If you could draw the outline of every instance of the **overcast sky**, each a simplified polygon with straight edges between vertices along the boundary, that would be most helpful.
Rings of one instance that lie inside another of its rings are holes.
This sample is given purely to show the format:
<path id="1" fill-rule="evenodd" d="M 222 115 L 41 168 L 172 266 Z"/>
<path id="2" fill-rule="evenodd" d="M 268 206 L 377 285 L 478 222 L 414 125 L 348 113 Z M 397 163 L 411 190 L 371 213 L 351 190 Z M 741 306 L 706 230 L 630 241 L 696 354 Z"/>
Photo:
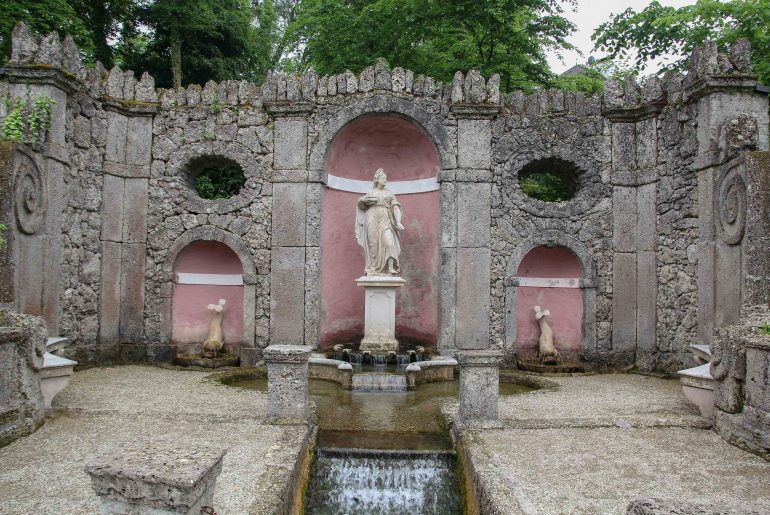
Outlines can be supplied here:
<path id="1" fill-rule="evenodd" d="M 650 0 L 577 0 L 577 12 L 567 11 L 564 16 L 576 25 L 576 31 L 569 40 L 584 53 L 582 57 L 575 52 L 564 52 L 564 60 L 563 64 L 554 54 L 549 55 L 549 63 L 554 73 L 560 73 L 577 64 L 585 64 L 589 55 L 593 55 L 597 58 L 601 57 L 601 53 L 592 53 L 593 43 L 591 39 L 591 34 L 600 24 L 608 20 L 612 14 L 617 14 L 630 7 L 637 11 L 641 10 L 650 3 Z M 694 4 L 695 0 L 659 0 L 661 4 L 677 7 Z M 657 68 L 653 66 L 644 72 L 653 72 Z"/>

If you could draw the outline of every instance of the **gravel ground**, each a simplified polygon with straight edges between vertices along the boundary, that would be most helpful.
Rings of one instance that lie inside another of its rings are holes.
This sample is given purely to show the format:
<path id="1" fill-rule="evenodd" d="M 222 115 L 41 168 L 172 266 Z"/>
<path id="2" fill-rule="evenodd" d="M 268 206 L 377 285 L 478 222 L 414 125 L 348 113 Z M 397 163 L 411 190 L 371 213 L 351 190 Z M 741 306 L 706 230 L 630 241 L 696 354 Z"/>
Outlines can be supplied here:
<path id="1" fill-rule="evenodd" d="M 191 447 L 206 442 L 229 448 L 217 484 L 214 503 L 219 515 L 249 513 L 270 493 L 274 498 L 276 486 L 261 478 L 279 479 L 276 469 L 288 472 L 293 466 L 306 431 L 303 427 L 262 425 L 267 395 L 263 393 L 230 388 L 206 379 L 207 372 L 178 371 L 146 366 L 126 366 L 113 368 L 96 368 L 76 373 L 70 385 L 54 401 L 54 412 L 37 432 L 0 449 L 0 514 L 67 514 L 98 513 L 99 503 L 82 468 L 96 455 L 151 440 L 182 443 Z"/>
<path id="2" fill-rule="evenodd" d="M 555 514 L 560 513 L 624 513 L 629 502 L 635 499 L 654 497 L 670 500 L 705 504 L 735 513 L 770 513 L 770 463 L 730 445 L 709 429 L 710 425 L 683 396 L 679 382 L 635 375 L 621 374 L 548 378 L 560 384 L 556 390 L 534 392 L 500 399 L 500 412 L 505 428 L 501 430 L 471 431 L 463 433 L 463 441 L 477 473 L 484 496 L 499 513 Z"/>

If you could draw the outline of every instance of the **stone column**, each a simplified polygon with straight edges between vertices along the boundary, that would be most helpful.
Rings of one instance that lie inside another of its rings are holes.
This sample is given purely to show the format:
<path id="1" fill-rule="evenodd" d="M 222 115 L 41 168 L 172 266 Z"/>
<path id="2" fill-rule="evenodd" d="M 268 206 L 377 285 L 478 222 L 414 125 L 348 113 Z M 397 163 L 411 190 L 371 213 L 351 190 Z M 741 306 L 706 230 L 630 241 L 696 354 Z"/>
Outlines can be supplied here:
<path id="1" fill-rule="evenodd" d="M 460 392 L 459 396 L 460 404 L 457 421 L 458 426 L 462 429 L 491 428 L 497 428 L 502 427 L 498 420 L 499 376 L 499 367 L 503 357 L 503 351 L 499 350 L 458 351 L 458 361 L 460 369 Z"/>
<path id="2" fill-rule="evenodd" d="M 271 244 L 270 345 L 289 345 L 303 343 L 317 345 L 319 281 L 318 264 L 320 260 L 320 204 L 321 188 L 317 181 L 309 182 L 307 167 L 307 117 L 312 111 L 312 104 L 299 102 L 293 104 L 277 103 L 268 105 L 268 111 L 274 118 L 273 193 Z"/>
<path id="3" fill-rule="evenodd" d="M 457 168 L 451 178 L 453 183 L 442 179 L 442 224 L 450 224 L 446 230 L 442 228 L 442 289 L 454 289 L 442 303 L 441 336 L 441 348 L 472 349 L 487 349 L 489 345 L 491 246 L 491 191 L 492 181 L 491 158 L 492 118 L 499 113 L 499 106 L 463 102 L 452 105 L 452 112 L 457 119 Z M 454 303 L 454 309 L 446 305 L 450 301 Z M 444 328 L 445 323 L 451 327 Z M 455 247 L 447 247 L 453 243 Z"/>
<path id="4" fill-rule="evenodd" d="M 612 145 L 612 161 L 611 180 L 613 187 L 613 295 L 612 348 L 616 364 L 623 365 L 635 362 L 642 370 L 652 370 L 656 367 L 657 255 L 657 201 L 658 155 L 657 117 L 665 104 L 661 83 L 655 79 L 647 82 L 642 90 L 632 79 L 622 85 L 611 81 L 605 92 L 603 114 L 611 121 Z"/>
<path id="5" fill-rule="evenodd" d="M 270 345 L 265 350 L 263 355 L 268 371 L 268 393 L 267 422 L 275 424 L 297 424 L 306 423 L 308 416 L 307 394 L 308 390 L 308 361 L 311 350 L 311 346 L 283 345 Z"/>
<path id="6" fill-rule="evenodd" d="M 103 106 L 107 114 L 107 125 L 102 196 L 102 229 L 100 234 L 102 253 L 102 289 L 99 302 L 99 341 L 102 353 L 118 353 L 119 357 L 128 361 L 144 361 L 147 356 L 147 350 L 143 342 L 145 261 L 147 252 L 147 229 L 148 195 L 151 160 L 153 115 L 157 110 L 157 99 L 152 78 L 146 74 L 138 84 L 132 74 L 115 67 L 109 72 Z"/>
<path id="7" fill-rule="evenodd" d="M 755 91 L 756 77 L 751 74 L 748 42 L 739 41 L 732 45 L 729 55 L 719 56 L 715 44 L 709 43 L 696 49 L 690 59 L 691 65 L 685 84 L 685 98 L 691 102 L 697 102 L 698 154 L 694 167 L 698 176 L 698 214 L 699 234 L 698 257 L 698 330 L 700 343 L 712 343 L 715 329 L 737 322 L 744 299 L 742 294 L 746 260 L 742 252 L 746 221 L 747 176 L 745 164 L 741 156 L 743 150 L 768 150 L 768 128 L 767 95 Z"/>
<path id="8" fill-rule="evenodd" d="M 37 98 L 48 98 L 51 102 L 50 127 L 36 146 L 17 145 L 12 157 L 13 183 L 15 187 L 13 204 L 16 222 L 7 224 L 13 233 L 13 259 L 15 263 L 16 309 L 25 313 L 41 316 L 45 321 L 50 334 L 58 334 L 61 289 L 62 237 L 62 223 L 65 200 L 64 176 L 70 165 L 66 140 L 67 98 L 81 87 L 79 82 L 59 68 L 60 62 L 56 59 L 43 63 L 44 56 L 40 53 L 33 61 L 47 66 L 8 67 L 2 72 L 10 84 L 10 101 L 19 101 L 30 109 Z M 45 41 L 58 41 L 58 37 L 49 36 Z M 14 45 L 18 44 L 18 37 L 14 35 Z M 34 139 L 39 135 L 28 135 Z"/>

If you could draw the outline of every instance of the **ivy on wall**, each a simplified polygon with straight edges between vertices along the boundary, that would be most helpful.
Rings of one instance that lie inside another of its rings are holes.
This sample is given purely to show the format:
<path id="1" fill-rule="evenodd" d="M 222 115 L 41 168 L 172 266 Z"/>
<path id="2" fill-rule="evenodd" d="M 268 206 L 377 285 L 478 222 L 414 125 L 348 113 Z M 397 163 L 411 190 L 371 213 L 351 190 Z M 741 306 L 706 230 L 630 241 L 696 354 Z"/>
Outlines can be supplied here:
<path id="1" fill-rule="evenodd" d="M 8 114 L 3 123 L 0 135 L 3 139 L 29 144 L 42 143 L 48 130 L 50 131 L 53 106 L 56 102 L 48 96 L 38 95 L 29 100 L 24 100 L 17 98 L 7 101 Z"/>

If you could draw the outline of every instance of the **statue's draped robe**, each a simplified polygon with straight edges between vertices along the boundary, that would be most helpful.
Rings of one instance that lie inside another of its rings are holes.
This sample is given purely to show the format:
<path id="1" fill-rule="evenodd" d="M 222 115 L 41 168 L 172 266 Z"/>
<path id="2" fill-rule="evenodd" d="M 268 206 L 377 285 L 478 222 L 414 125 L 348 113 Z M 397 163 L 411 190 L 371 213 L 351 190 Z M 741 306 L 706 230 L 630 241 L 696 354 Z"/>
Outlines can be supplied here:
<path id="1" fill-rule="evenodd" d="M 365 273 L 369 275 L 388 274 L 388 260 L 392 258 L 392 268 L 397 274 L 400 270 L 399 256 L 400 252 L 399 234 L 396 228 L 396 221 L 394 213 L 396 206 L 401 209 L 400 205 L 391 191 L 385 188 L 384 189 L 372 188 L 368 194 L 360 198 L 357 204 L 356 225 L 356 237 L 358 244 L 363 247 L 366 262 Z M 377 197 L 377 203 L 368 207 L 361 201 L 368 197 Z"/>

